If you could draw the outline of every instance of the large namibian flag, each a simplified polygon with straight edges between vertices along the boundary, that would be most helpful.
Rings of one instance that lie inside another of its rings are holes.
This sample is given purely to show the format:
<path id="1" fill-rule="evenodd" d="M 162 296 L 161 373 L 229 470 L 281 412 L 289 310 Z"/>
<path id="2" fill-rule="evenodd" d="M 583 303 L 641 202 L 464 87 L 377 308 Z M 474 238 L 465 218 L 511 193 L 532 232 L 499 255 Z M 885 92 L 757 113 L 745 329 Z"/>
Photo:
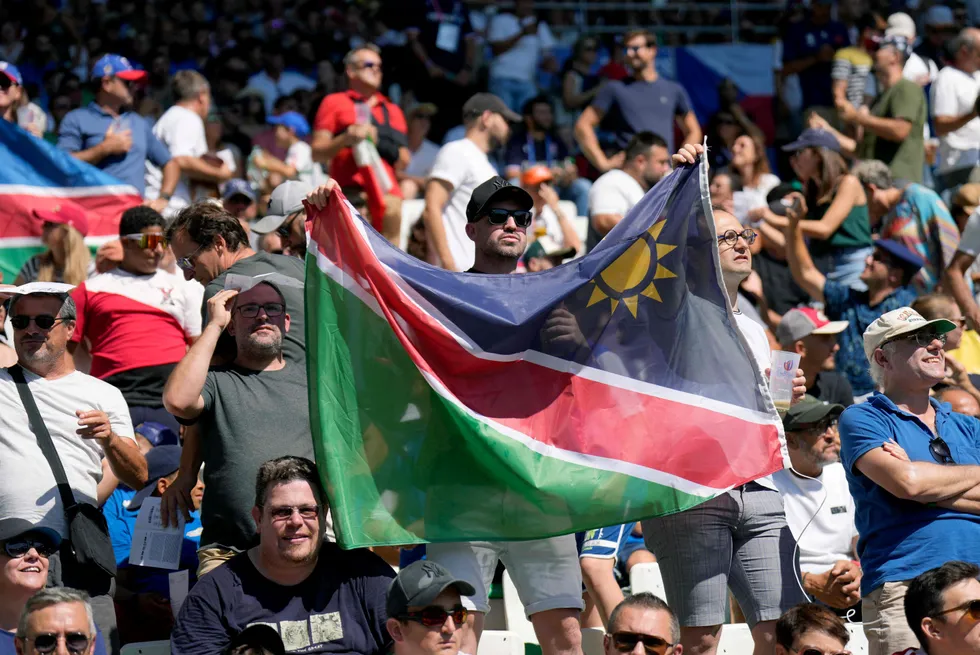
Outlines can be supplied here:
<path id="1" fill-rule="evenodd" d="M 42 226 L 32 214 L 35 209 L 52 210 L 67 203 L 74 203 L 87 214 L 89 231 L 86 242 L 93 247 L 118 236 L 119 217 L 125 209 L 141 203 L 137 189 L 94 167 L 77 159 L 6 121 L 0 120 L 0 280 L 11 283 L 26 260 L 44 249 L 40 240 Z"/>
<path id="2" fill-rule="evenodd" d="M 338 191 L 313 219 L 307 269 L 306 315 L 312 428 L 318 462 L 326 482 L 339 542 L 345 547 L 436 541 L 539 538 L 685 510 L 736 486 L 783 468 L 787 458 L 779 421 L 765 384 L 736 328 L 722 286 L 714 227 L 707 199 L 706 169 L 692 166 L 678 169 L 650 191 L 592 253 L 554 269 L 536 274 L 490 275 L 452 273 L 431 267 L 394 248 L 359 217 Z"/>

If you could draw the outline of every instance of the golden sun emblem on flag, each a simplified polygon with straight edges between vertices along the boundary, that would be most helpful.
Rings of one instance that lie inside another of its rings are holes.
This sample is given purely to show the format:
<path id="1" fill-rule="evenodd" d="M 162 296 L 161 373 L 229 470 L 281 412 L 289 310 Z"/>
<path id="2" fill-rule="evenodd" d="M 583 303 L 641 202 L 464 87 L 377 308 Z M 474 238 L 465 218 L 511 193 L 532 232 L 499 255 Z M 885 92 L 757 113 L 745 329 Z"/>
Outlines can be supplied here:
<path id="1" fill-rule="evenodd" d="M 607 298 L 611 300 L 613 312 L 621 301 L 635 318 L 639 296 L 644 296 L 659 302 L 663 302 L 655 281 L 678 277 L 675 273 L 663 266 L 659 261 L 678 246 L 659 243 L 657 241 L 666 223 L 666 218 L 653 225 L 593 280 L 594 287 L 587 306 L 591 306 Z"/>

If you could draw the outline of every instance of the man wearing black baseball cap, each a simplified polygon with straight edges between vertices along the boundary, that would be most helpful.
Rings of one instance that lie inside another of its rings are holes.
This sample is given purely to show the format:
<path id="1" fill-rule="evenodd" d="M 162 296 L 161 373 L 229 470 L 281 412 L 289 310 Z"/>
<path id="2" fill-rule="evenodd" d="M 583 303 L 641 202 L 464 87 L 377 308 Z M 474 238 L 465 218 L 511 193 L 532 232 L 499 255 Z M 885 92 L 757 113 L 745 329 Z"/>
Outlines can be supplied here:
<path id="1" fill-rule="evenodd" d="M 474 587 L 466 581 L 456 578 L 444 567 L 432 561 L 420 560 L 401 570 L 392 581 L 387 594 L 387 630 L 394 641 L 394 655 L 457 655 L 461 644 L 460 629 L 467 619 L 468 611 L 461 603 L 461 596 L 472 596 L 475 592 Z"/>
<path id="2" fill-rule="evenodd" d="M 505 274 L 514 273 L 526 246 L 526 231 L 532 220 L 533 198 L 521 188 L 510 184 L 502 177 L 494 176 L 475 188 L 466 208 L 466 234 L 475 244 L 475 264 L 467 272 Z"/>
<path id="3" fill-rule="evenodd" d="M 486 154 L 508 141 L 511 130 L 510 123 L 520 121 L 521 117 L 509 109 L 499 97 L 488 93 L 477 93 L 463 105 L 462 117 L 466 132 L 464 138 L 448 143 L 440 149 L 432 166 L 426 186 L 423 219 L 430 250 L 438 257 L 439 264 L 447 270 L 462 271 L 471 267 L 474 259 L 474 247 L 465 227 L 468 221 L 468 204 L 476 186 L 497 174 Z"/>

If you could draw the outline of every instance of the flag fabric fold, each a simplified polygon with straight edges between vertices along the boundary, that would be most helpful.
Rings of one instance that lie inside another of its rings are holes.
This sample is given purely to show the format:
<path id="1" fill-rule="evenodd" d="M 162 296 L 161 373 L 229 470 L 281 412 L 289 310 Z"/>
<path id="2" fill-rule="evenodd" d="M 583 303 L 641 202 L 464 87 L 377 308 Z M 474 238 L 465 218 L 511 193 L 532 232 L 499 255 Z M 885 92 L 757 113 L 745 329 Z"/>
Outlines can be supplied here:
<path id="1" fill-rule="evenodd" d="M 306 287 L 307 339 L 311 421 L 319 469 L 325 480 L 339 542 L 345 547 L 461 540 L 515 540 L 540 538 L 681 511 L 783 467 L 788 460 L 780 424 L 765 383 L 736 327 L 722 284 L 704 164 L 679 169 L 659 183 L 590 254 L 551 270 L 533 274 L 493 275 L 451 273 L 426 264 L 389 245 L 335 190 L 328 207 L 312 216 Z"/>
<path id="2" fill-rule="evenodd" d="M 86 243 L 92 248 L 118 236 L 119 219 L 123 211 L 142 202 L 137 189 L 33 136 L 9 122 L 0 120 L 0 209 L 0 280 L 11 284 L 26 260 L 44 250 L 40 240 L 42 224 L 31 214 L 35 210 L 55 210 L 68 203 L 74 204 L 87 215 L 89 227 Z"/>

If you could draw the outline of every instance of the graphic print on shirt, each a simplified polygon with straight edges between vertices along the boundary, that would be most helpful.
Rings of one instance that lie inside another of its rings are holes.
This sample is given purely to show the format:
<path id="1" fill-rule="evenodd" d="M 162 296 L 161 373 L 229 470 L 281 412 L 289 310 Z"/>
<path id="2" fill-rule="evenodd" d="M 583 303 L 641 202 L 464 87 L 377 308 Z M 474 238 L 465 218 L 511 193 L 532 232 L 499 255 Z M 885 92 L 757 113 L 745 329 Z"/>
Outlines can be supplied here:
<path id="1" fill-rule="evenodd" d="M 254 625 L 267 625 L 280 633 L 286 652 L 304 653 L 320 644 L 341 639 L 343 635 L 342 619 L 339 612 L 331 612 L 323 614 L 311 614 L 306 621 L 282 621 L 278 623 L 266 622 L 249 623 L 247 627 Z"/>

